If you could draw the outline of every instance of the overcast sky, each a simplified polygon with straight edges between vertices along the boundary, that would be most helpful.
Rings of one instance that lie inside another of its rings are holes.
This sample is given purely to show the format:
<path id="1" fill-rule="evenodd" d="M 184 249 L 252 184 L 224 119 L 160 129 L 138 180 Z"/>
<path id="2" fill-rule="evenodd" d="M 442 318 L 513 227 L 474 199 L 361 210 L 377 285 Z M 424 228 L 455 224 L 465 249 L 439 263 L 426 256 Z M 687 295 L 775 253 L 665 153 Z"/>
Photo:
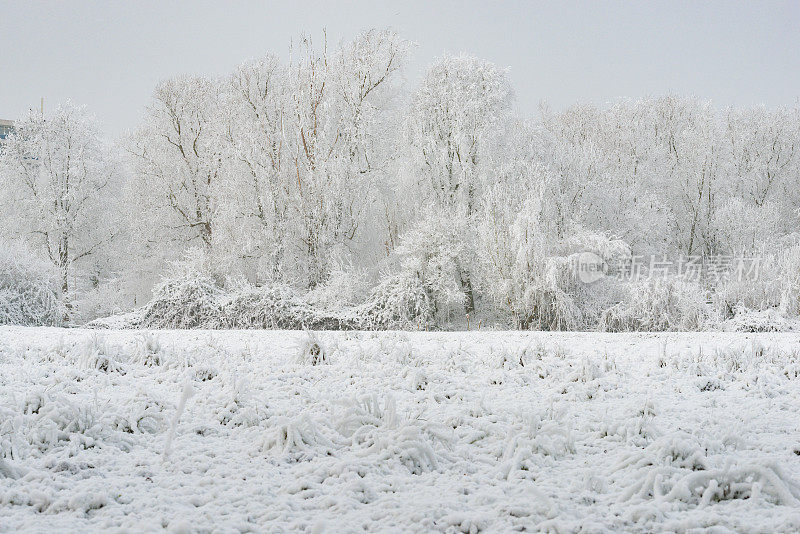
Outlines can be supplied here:
<path id="1" fill-rule="evenodd" d="M 577 102 L 607 103 L 621 97 L 637 97 L 669 92 L 709 99 L 720 105 L 795 104 L 800 94 L 800 2 L 574 2 L 418 2 L 414 1 L 314 2 L 141 1 L 129 2 L 37 2 L 0 0 L 0 118 L 15 118 L 44 98 L 46 108 L 65 98 L 88 105 L 111 136 L 135 127 L 156 81 L 180 73 L 224 74 L 244 60 L 273 51 L 286 58 L 290 41 L 305 32 L 318 38 L 325 27 L 329 43 L 351 38 L 361 29 L 390 27 L 417 44 L 406 75 L 413 82 L 433 59 L 445 52 L 474 54 L 510 68 L 520 110 L 534 114 L 541 101 L 559 109 Z"/>

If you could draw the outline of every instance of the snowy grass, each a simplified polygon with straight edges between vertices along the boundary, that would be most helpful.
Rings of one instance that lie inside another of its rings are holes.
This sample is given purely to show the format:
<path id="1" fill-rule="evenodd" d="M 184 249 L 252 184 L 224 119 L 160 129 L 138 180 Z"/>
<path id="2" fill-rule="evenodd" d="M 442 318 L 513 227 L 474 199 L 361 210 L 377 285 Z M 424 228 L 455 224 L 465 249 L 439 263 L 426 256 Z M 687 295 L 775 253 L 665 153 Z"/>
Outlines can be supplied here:
<path id="1" fill-rule="evenodd" d="M 797 532 L 800 523 L 800 337 L 790 334 L 413 333 L 214 331 L 100 331 L 4 327 L 0 329 L 0 531 L 109 529 L 192 531 L 416 531 L 685 532 L 717 526 L 715 531 Z"/>

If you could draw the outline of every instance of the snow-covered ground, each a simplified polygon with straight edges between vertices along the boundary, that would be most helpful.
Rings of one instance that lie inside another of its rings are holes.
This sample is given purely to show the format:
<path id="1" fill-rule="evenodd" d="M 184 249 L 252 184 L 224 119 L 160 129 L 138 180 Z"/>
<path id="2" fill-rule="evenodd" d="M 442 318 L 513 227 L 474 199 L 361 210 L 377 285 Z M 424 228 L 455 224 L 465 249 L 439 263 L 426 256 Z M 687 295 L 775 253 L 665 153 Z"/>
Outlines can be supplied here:
<path id="1" fill-rule="evenodd" d="M 319 352 L 304 332 L 222 331 L 154 332 L 39 329 L 0 327 L 0 531 L 86 531 L 118 527 L 130 531 L 230 532 L 485 531 L 616 532 L 693 531 L 800 532 L 800 336 L 793 334 L 633 334 L 478 332 L 466 333 L 319 333 Z"/>

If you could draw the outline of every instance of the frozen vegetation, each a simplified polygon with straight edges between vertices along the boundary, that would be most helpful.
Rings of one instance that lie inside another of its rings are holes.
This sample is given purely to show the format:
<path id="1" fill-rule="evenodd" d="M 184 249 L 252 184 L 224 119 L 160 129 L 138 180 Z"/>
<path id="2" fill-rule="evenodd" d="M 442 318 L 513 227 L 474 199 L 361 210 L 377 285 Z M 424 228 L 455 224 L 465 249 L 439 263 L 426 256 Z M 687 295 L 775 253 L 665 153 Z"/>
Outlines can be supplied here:
<path id="1" fill-rule="evenodd" d="M 724 108 L 696 98 L 668 94 L 553 110 L 545 104 L 533 117 L 521 114 L 509 70 L 478 57 L 445 55 L 432 62 L 418 80 L 403 71 L 416 47 L 391 30 L 371 29 L 337 43 L 299 38 L 288 56 L 274 52 L 233 66 L 219 75 L 175 75 L 157 83 L 136 127 L 120 139 L 108 141 L 88 110 L 69 101 L 23 115 L 0 147 L 0 323 L 73 326 L 133 313 L 113 324 L 158 328 L 465 329 L 468 322 L 511 329 L 633 331 L 792 330 L 800 313 L 800 106 Z M 653 258 L 679 266 L 686 258 L 703 261 L 702 277 L 674 267 L 651 278 L 652 270 L 620 280 L 609 278 L 588 286 L 575 280 L 569 266 L 587 252 L 607 263 L 654 265 Z M 737 271 L 731 259 L 748 259 L 747 270 Z"/>
<path id="2" fill-rule="evenodd" d="M 0 531 L 78 531 L 121 528 L 131 531 L 167 529 L 172 532 L 295 531 L 317 532 L 380 531 L 452 532 L 507 531 L 584 532 L 698 532 L 797 532 L 800 528 L 800 340 L 792 334 L 647 334 L 476 332 L 449 333 L 401 332 L 174 331 L 90 330 L 0 326 Z"/>

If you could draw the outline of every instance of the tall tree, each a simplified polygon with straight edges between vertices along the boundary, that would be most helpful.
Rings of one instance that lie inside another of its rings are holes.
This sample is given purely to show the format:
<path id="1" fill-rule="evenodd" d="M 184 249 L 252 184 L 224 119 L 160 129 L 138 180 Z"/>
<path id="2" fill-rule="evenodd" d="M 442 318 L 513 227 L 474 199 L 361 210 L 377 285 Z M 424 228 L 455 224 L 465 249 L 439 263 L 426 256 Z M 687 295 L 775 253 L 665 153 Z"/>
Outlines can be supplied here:
<path id="1" fill-rule="evenodd" d="M 395 80 L 402 65 L 408 44 L 391 31 L 367 31 L 329 53 L 326 45 L 316 49 L 309 38 L 302 40 L 295 61 L 282 66 L 273 55 L 241 66 L 232 75 L 227 86 L 226 177 L 222 191 L 226 200 L 220 204 L 231 239 L 226 242 L 236 244 L 241 254 L 259 260 L 261 272 L 312 287 L 326 280 L 332 257 L 338 251 L 348 252 L 359 237 L 370 229 L 365 220 L 375 200 L 377 185 L 387 180 L 391 149 L 391 112 L 396 92 Z"/>
<path id="2" fill-rule="evenodd" d="M 507 72 L 490 63 L 471 56 L 445 56 L 436 62 L 428 71 L 413 98 L 406 126 L 410 173 L 416 181 L 416 185 L 434 211 L 444 211 L 464 224 L 464 233 L 472 233 L 476 217 L 481 210 L 480 193 L 489 156 L 496 132 L 504 126 L 509 117 L 513 96 Z M 466 297 L 465 308 L 468 313 L 474 309 L 475 303 L 471 270 L 469 265 L 459 265 L 461 281 Z"/>
<path id="3" fill-rule="evenodd" d="M 219 185 L 222 162 L 221 148 L 219 102 L 219 85 L 216 81 L 201 77 L 178 77 L 158 84 L 146 112 L 145 123 L 130 137 L 128 149 L 132 157 L 134 177 L 130 190 L 132 211 L 135 226 L 139 227 L 137 234 L 151 242 L 163 242 L 174 248 L 176 243 L 197 243 L 209 250 L 213 243 L 217 205 L 216 190 Z"/>
<path id="4" fill-rule="evenodd" d="M 96 121 L 84 108 L 66 102 L 57 106 L 52 113 L 30 112 L 15 124 L 15 133 L 6 139 L 0 153 L 0 200 L 5 221 L 0 231 L 8 237 L 21 238 L 46 255 L 60 271 L 63 296 L 68 307 L 71 288 L 70 277 L 78 266 L 86 266 L 100 255 L 117 233 L 115 203 L 119 174 L 117 161 L 101 137 Z"/>

